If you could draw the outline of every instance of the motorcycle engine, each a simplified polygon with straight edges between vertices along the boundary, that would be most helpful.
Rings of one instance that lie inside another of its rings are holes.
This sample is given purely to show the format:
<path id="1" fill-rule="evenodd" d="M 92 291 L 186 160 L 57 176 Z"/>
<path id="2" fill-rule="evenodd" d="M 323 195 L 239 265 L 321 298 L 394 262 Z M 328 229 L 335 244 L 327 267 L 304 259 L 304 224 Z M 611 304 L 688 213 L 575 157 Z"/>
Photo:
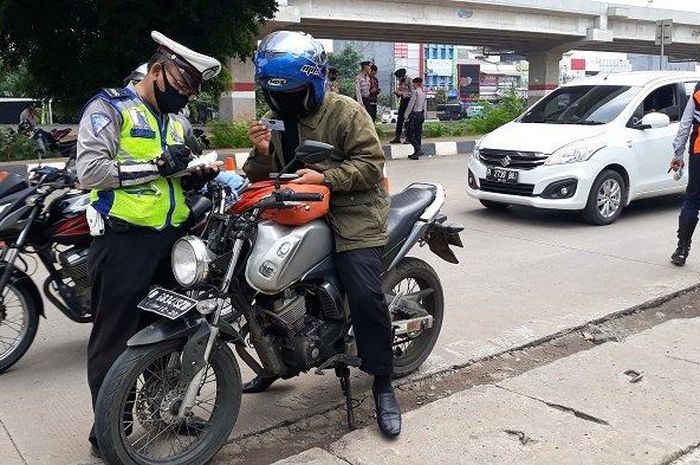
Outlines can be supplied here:
<path id="1" fill-rule="evenodd" d="M 53 283 L 60 288 L 59 292 L 63 295 L 64 299 L 74 302 L 74 306 L 80 308 L 83 314 L 90 312 L 91 292 L 91 283 L 88 274 L 87 258 L 88 256 L 88 247 L 75 246 L 63 251 L 58 254 L 58 260 L 61 267 L 61 273 L 63 278 L 61 284 Z"/>
<path id="2" fill-rule="evenodd" d="M 322 298 L 323 292 L 313 294 L 303 291 L 297 292 L 289 289 L 277 300 L 273 302 L 270 309 L 264 311 L 267 320 L 277 330 L 280 353 L 285 364 L 296 371 L 305 371 L 318 366 L 330 357 L 343 350 L 344 338 L 344 320 L 329 320 L 329 304 Z"/>

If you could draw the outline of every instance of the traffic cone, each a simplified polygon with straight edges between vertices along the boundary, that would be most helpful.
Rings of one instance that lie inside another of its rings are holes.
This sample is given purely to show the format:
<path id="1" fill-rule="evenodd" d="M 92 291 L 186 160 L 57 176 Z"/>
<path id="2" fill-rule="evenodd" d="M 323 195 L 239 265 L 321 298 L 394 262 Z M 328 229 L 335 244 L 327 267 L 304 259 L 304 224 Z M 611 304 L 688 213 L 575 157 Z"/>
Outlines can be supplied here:
<path id="1" fill-rule="evenodd" d="M 229 156 L 226 158 L 225 165 L 225 170 L 228 171 L 235 171 L 236 169 L 236 164 L 235 159 L 233 156 Z"/>

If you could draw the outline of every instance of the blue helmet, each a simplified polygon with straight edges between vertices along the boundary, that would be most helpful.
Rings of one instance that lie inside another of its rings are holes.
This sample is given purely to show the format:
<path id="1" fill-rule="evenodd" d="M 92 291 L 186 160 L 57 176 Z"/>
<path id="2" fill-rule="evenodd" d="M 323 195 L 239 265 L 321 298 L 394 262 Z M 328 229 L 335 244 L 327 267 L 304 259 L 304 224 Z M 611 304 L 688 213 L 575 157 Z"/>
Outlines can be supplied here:
<path id="1" fill-rule="evenodd" d="M 261 42 L 255 57 L 256 80 L 262 90 L 268 104 L 275 112 L 300 116 L 309 114 L 321 105 L 324 98 L 328 64 L 328 56 L 322 44 L 310 35 L 302 32 L 280 31 L 269 34 Z"/>

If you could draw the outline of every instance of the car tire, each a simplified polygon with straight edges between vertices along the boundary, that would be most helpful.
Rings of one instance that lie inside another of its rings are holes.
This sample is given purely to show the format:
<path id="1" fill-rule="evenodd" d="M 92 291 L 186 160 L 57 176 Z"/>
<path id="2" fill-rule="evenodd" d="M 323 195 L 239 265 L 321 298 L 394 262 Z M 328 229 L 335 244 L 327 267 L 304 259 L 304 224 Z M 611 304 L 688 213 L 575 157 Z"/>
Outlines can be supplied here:
<path id="1" fill-rule="evenodd" d="M 618 219 L 627 201 L 627 187 L 625 181 L 621 175 L 615 171 L 607 169 L 601 172 L 594 182 L 589 193 L 587 204 L 585 208 L 582 212 L 582 217 L 588 224 L 601 226 L 611 224 Z"/>
<path id="2" fill-rule="evenodd" d="M 493 210 L 502 211 L 508 209 L 510 206 L 510 204 L 499 202 L 487 200 L 480 200 L 481 204 L 488 209 Z"/>

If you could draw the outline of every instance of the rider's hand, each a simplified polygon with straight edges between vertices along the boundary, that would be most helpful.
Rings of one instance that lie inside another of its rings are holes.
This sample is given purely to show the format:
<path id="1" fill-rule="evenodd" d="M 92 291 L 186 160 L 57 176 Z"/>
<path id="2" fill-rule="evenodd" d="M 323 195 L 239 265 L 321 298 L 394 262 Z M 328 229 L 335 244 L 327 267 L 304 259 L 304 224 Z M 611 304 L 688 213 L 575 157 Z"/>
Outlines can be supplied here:
<path id="1" fill-rule="evenodd" d="M 166 149 L 156 161 L 156 165 L 161 176 L 168 177 L 173 175 L 187 168 L 188 163 L 191 159 L 191 151 L 186 145 L 169 145 Z"/>
<path id="2" fill-rule="evenodd" d="M 671 170 L 675 171 L 679 171 L 679 170 L 684 168 L 684 163 L 683 159 L 675 159 L 675 158 L 671 161 L 670 166 Z"/>
<path id="3" fill-rule="evenodd" d="M 318 185 L 323 184 L 324 179 L 324 175 L 321 173 L 311 169 L 305 168 L 297 171 L 296 173 L 299 177 L 295 179 L 290 181 L 291 183 L 306 184 L 316 184 Z"/>
<path id="4" fill-rule="evenodd" d="M 258 121 L 254 121 L 249 124 L 248 135 L 255 149 L 256 156 L 269 156 L 269 149 L 271 137 L 271 130 L 270 130 Z"/>

